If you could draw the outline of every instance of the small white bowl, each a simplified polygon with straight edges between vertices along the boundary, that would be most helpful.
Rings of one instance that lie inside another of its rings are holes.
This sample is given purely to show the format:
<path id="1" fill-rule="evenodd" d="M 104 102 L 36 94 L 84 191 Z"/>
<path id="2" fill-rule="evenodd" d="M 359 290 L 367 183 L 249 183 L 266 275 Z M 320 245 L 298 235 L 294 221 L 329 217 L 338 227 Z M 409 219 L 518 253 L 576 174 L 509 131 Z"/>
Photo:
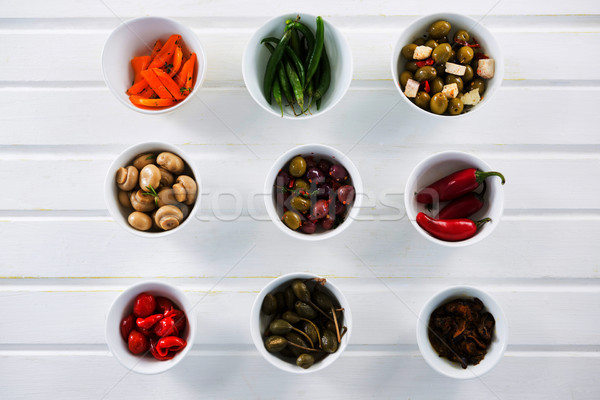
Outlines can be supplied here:
<path id="1" fill-rule="evenodd" d="M 481 376 L 491 370 L 501 359 L 506 349 L 508 340 L 508 323 L 505 315 L 501 307 L 491 296 L 479 289 L 468 286 L 456 286 L 445 289 L 431 297 L 425 304 L 421 310 L 417 324 L 416 332 L 419 349 L 426 362 L 436 371 L 446 376 L 457 379 L 470 379 Z M 457 363 L 439 356 L 429 341 L 428 332 L 428 326 L 431 314 L 438 307 L 450 301 L 460 298 L 476 298 L 480 299 L 484 305 L 484 309 L 493 315 L 495 320 L 494 337 L 483 360 L 478 365 L 469 365 L 465 370 Z"/>
<path id="2" fill-rule="evenodd" d="M 473 167 L 485 171 L 493 171 L 487 163 L 471 154 L 457 151 L 446 151 L 429 156 L 418 164 L 410 174 L 406 183 L 404 199 L 407 215 L 413 226 L 422 236 L 435 243 L 450 247 L 464 247 L 479 242 L 492 233 L 499 223 L 504 209 L 504 194 L 500 178 L 494 177 L 486 178 L 487 189 L 484 195 L 484 207 L 469 218 L 476 220 L 488 217 L 493 220 L 483 225 L 471 239 L 455 242 L 444 241 L 433 237 L 418 225 L 415 218 L 420 211 L 426 212 L 425 205 L 417 202 L 415 194 L 422 189 L 442 178 L 454 172 L 464 169 Z M 439 206 L 440 210 L 445 203 Z M 434 204 L 434 211 L 437 209 Z"/>
<path id="3" fill-rule="evenodd" d="M 206 74 L 206 56 L 196 35 L 190 28 L 174 20 L 161 17 L 142 17 L 130 20 L 118 26 L 110 35 L 104 45 L 102 56 L 102 70 L 105 82 L 111 91 L 120 102 L 132 110 L 146 114 L 162 114 L 170 112 L 180 107 L 187 102 L 197 93 L 203 82 Z M 131 59 L 136 56 L 150 55 L 156 40 L 160 39 L 164 42 L 171 34 L 181 34 L 186 49 L 197 54 L 195 69 L 196 82 L 194 88 L 187 98 L 171 107 L 157 110 L 143 109 L 132 104 L 126 92 L 131 85 L 134 75 L 130 63 Z"/>
<path id="4" fill-rule="evenodd" d="M 147 142 L 134 145 L 126 149 L 116 157 L 109 168 L 105 180 L 105 202 L 112 217 L 125 229 L 130 232 L 139 236 L 156 238 L 166 236 L 180 230 L 190 222 L 200 206 L 200 201 L 202 190 L 200 175 L 190 157 L 185 154 L 180 148 L 168 143 L 162 142 Z M 118 199 L 119 188 L 117 186 L 115 179 L 117 170 L 122 167 L 132 165 L 134 159 L 137 155 L 149 152 L 153 152 L 158 153 L 164 151 L 168 151 L 173 153 L 180 157 L 187 166 L 183 173 L 189 174 L 190 170 L 197 185 L 197 197 L 189 213 L 182 223 L 177 228 L 162 232 L 152 232 L 140 231 L 130 226 L 127 219 L 133 209 L 127 209 L 121 205 Z"/>
<path id="5" fill-rule="evenodd" d="M 173 367 L 181 361 L 192 347 L 194 342 L 196 327 L 196 318 L 191 304 L 183 292 L 179 289 L 169 284 L 158 281 L 146 281 L 135 284 L 119 294 L 112 304 L 107 314 L 105 335 L 108 346 L 113 355 L 128 369 L 141 374 L 156 374 L 164 372 Z M 148 293 L 155 296 L 162 296 L 168 298 L 181 310 L 185 313 L 187 320 L 186 328 L 182 336 L 187 342 L 186 347 L 175 355 L 172 360 L 161 361 L 154 359 L 149 352 L 145 355 L 134 355 L 129 351 L 127 343 L 122 337 L 120 331 L 120 323 L 123 318 L 132 313 L 134 300 L 140 293 Z"/>
<path id="6" fill-rule="evenodd" d="M 480 109 L 489 102 L 493 95 L 502 83 L 504 72 L 504 62 L 500 46 L 490 31 L 486 28 L 478 21 L 463 15 L 451 13 L 436 13 L 419 18 L 408 26 L 401 34 L 392 52 L 391 65 L 391 70 L 394 83 L 404 101 L 411 108 L 421 113 L 437 118 L 454 118 L 467 116 Z M 486 90 L 483 96 L 483 100 L 469 111 L 455 116 L 447 115 L 439 115 L 423 109 L 417 106 L 405 96 L 399 82 L 399 75 L 404 69 L 404 64 L 408 61 L 401 56 L 401 51 L 404 46 L 413 42 L 413 40 L 426 34 L 430 25 L 439 20 L 445 20 L 450 22 L 452 28 L 448 37 L 453 37 L 455 32 L 460 29 L 465 29 L 480 43 L 486 55 L 495 60 L 495 72 L 493 78 L 486 81 Z M 402 71 L 398 71 L 401 67 Z"/>
<path id="7" fill-rule="evenodd" d="M 253 99 L 264 109 L 275 116 L 281 117 L 281 111 L 274 99 L 271 105 L 266 101 L 263 86 L 265 72 L 267 63 L 270 57 L 270 51 L 260 42 L 263 38 L 273 36 L 280 38 L 284 34 L 285 21 L 289 19 L 295 19 L 298 14 L 301 18 L 301 22 L 316 33 L 316 16 L 304 13 L 289 13 L 272 18 L 259 28 L 252 36 L 247 45 L 243 56 L 242 67 L 243 77 L 248 90 Z M 305 119 L 321 115 L 333 108 L 343 97 L 349 88 L 352 78 L 353 66 L 351 49 L 342 33 L 324 18 L 325 49 L 331 66 L 331 85 L 322 100 L 321 109 L 317 111 L 316 106 L 311 107 L 311 113 L 295 117 L 290 107 L 284 106 L 284 119 Z"/>
<path id="8" fill-rule="evenodd" d="M 295 147 L 286 152 L 276 160 L 266 177 L 264 189 L 264 194 L 266 209 L 271 219 L 276 226 L 285 233 L 296 238 L 309 241 L 316 241 L 330 238 L 336 236 L 349 227 L 350 224 L 358 215 L 362 201 L 363 189 L 363 184 L 358 170 L 350 158 L 340 151 L 330 146 L 319 144 L 308 144 Z M 306 234 L 299 231 L 295 231 L 287 227 L 277 213 L 275 199 L 275 191 L 274 186 L 276 178 L 279 172 L 291 159 L 298 155 L 307 156 L 311 155 L 323 159 L 341 164 L 347 171 L 355 189 L 355 199 L 344 221 L 336 228 L 323 232 L 310 234 Z"/>
<path id="9" fill-rule="evenodd" d="M 325 286 L 319 286 L 326 291 L 336 299 L 344 310 L 344 324 L 348 329 L 346 333 L 343 337 L 337 351 L 331 354 L 307 369 L 302 368 L 279 357 L 278 355 L 268 352 L 265 347 L 263 334 L 271 320 L 270 317 L 262 314 L 261 310 L 264 299 L 267 294 L 276 292 L 283 289 L 295 279 L 299 279 L 303 280 L 315 278 L 319 278 L 319 276 L 309 273 L 297 272 L 284 275 L 275 279 L 270 282 L 260 291 L 253 304 L 251 313 L 250 324 L 251 335 L 254 343 L 260 354 L 271 364 L 284 371 L 299 374 L 306 374 L 319 371 L 330 365 L 338 359 L 348 345 L 352 331 L 352 316 L 349 303 L 341 291 L 327 279 Z"/>

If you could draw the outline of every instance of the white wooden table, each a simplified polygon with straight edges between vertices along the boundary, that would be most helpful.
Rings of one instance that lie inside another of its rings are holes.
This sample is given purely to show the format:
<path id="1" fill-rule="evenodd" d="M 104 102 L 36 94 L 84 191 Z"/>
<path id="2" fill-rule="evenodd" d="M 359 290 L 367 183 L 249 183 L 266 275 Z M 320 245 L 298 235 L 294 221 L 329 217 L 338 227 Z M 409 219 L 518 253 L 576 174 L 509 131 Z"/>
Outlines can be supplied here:
<path id="1" fill-rule="evenodd" d="M 252 32 L 271 16 L 294 10 L 293 4 L 283 2 L 193 1 L 4 1 L 0 18 L 0 179 L 3 187 L 0 204 L 0 399 L 167 398 L 233 398 L 288 399 L 296 398 L 525 399 L 600 399 L 600 130 L 600 52 L 600 3 L 594 0 L 546 1 L 496 0 L 448 2 L 352 1 L 304 1 L 297 10 L 322 15 L 342 30 L 354 51 L 354 82 L 344 99 L 328 115 L 309 121 L 285 121 L 268 115 L 255 104 L 244 87 L 241 71 L 242 52 Z M 397 36 L 415 17 L 446 10 L 480 17 L 502 45 L 506 66 L 505 81 L 489 105 L 470 118 L 430 123 L 402 104 L 390 77 L 389 58 Z M 301 377 L 287 374 L 269 365 L 255 350 L 249 334 L 249 312 L 256 293 L 272 278 L 292 271 L 309 271 L 332 279 L 351 302 L 355 325 L 350 346 L 335 364 L 320 373 Z M 169 115 L 154 117 L 132 112 L 119 104 L 103 83 L 99 57 L 106 37 L 122 20 L 145 15 L 171 16 L 193 28 L 205 47 L 209 64 L 206 84 L 192 103 Z M 267 218 L 260 194 L 266 172 L 276 157 L 294 145 L 313 142 L 329 144 L 347 152 L 361 172 L 370 200 L 357 221 L 339 237 L 323 243 L 300 243 L 282 234 Z M 428 154 L 451 149 L 472 152 L 506 175 L 505 214 L 495 233 L 472 248 L 442 249 L 419 236 L 404 216 L 402 193 L 410 169 Z M 204 186 L 200 216 L 184 231 L 160 240 L 143 240 L 123 230 L 107 213 L 103 196 L 103 178 L 112 159 L 129 144 L 159 139 L 182 146 L 198 165 Z M 422 360 L 415 341 L 416 315 L 427 298 L 442 288 L 461 283 L 481 287 L 499 300 L 511 324 L 507 354 L 495 369 L 480 380 L 456 381 L 438 375 Z M 112 300 L 127 286 L 146 278 L 159 278 L 183 288 L 193 303 L 204 297 L 196 309 L 199 322 L 195 347 L 181 364 L 159 377 L 128 373 L 108 351 L 104 338 L 105 316 Z"/>

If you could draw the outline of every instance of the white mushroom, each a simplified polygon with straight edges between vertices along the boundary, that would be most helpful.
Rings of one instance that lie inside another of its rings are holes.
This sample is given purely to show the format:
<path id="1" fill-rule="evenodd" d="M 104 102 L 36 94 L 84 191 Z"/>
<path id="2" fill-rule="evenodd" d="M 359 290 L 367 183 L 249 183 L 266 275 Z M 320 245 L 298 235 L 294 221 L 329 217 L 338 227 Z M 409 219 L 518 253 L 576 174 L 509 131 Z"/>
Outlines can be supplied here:
<path id="1" fill-rule="evenodd" d="M 164 205 L 158 209 L 154 215 L 154 221 L 156 225 L 160 228 L 164 230 L 170 230 L 176 228 L 180 224 L 183 219 L 183 214 L 179 208 L 175 206 L 171 205 Z"/>
<path id="2" fill-rule="evenodd" d="M 170 152 L 163 152 L 158 155 L 156 160 L 157 164 L 161 166 L 176 175 L 178 175 L 182 173 L 185 167 L 184 163 L 182 159 L 176 155 Z"/>
<path id="3" fill-rule="evenodd" d="M 175 181 L 175 178 L 173 174 L 164 168 L 163 167 L 159 167 L 160 173 L 161 171 L 160 187 L 171 187 Z"/>
<path id="4" fill-rule="evenodd" d="M 151 191 L 150 186 L 154 189 L 158 188 L 161 178 L 161 173 L 159 169 L 156 165 L 151 164 L 145 166 L 141 171 L 139 175 L 139 185 L 142 190 L 147 192 Z"/>
<path id="5" fill-rule="evenodd" d="M 147 214 L 137 211 L 133 211 L 128 217 L 128 223 L 134 228 L 141 231 L 145 231 L 149 230 L 152 226 L 152 219 Z"/>
<path id="6" fill-rule="evenodd" d="M 129 166 L 127 167 L 122 167 L 117 170 L 116 177 L 116 181 L 119 188 L 120 189 L 125 191 L 129 191 L 134 189 L 138 182 L 138 170 L 133 166 Z"/>
<path id="7" fill-rule="evenodd" d="M 175 197 L 174 192 L 172 188 L 167 188 L 165 187 L 158 191 L 158 207 L 162 207 L 164 205 L 176 205 L 178 202 L 176 198 Z"/>
<path id="8" fill-rule="evenodd" d="M 180 175 L 177 179 L 175 185 L 173 185 L 173 189 L 175 194 L 175 198 L 179 201 L 184 203 L 187 205 L 191 205 L 195 202 L 197 194 L 197 185 L 194 179 L 188 176 L 184 175 Z"/>
<path id="9" fill-rule="evenodd" d="M 125 191 L 119 191 L 118 196 L 119 203 L 124 207 L 127 208 L 132 208 L 132 206 L 129 197 L 129 193 Z"/>
<path id="10" fill-rule="evenodd" d="M 156 155 L 152 153 L 145 153 L 139 155 L 135 158 L 133 162 L 133 166 L 134 166 L 139 170 L 143 169 L 146 165 L 153 164 L 155 163 L 156 159 Z"/>
<path id="11" fill-rule="evenodd" d="M 153 196 L 146 193 L 141 190 L 131 192 L 130 197 L 130 201 L 132 206 L 136 211 L 147 212 L 154 210 L 156 206 L 155 201 Z"/>

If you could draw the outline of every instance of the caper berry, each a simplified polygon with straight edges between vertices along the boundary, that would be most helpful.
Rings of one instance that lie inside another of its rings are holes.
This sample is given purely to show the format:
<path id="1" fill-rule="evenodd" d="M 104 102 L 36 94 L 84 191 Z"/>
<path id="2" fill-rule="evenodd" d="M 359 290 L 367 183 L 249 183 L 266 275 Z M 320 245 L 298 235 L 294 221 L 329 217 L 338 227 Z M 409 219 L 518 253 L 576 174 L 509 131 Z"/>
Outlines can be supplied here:
<path id="1" fill-rule="evenodd" d="M 297 314 L 301 317 L 309 319 L 313 319 L 317 317 L 317 311 L 315 310 L 309 305 L 303 302 L 299 301 L 298 300 L 295 304 L 295 310 Z"/>
<path id="2" fill-rule="evenodd" d="M 292 330 L 292 326 L 288 321 L 281 319 L 275 319 L 270 323 L 269 328 L 269 329 L 273 334 L 278 335 L 282 335 L 288 333 Z"/>
<path id="3" fill-rule="evenodd" d="M 292 324 L 295 324 L 302 320 L 295 312 L 291 311 L 288 310 L 287 312 L 286 310 L 282 316 L 282 318 Z"/>
<path id="4" fill-rule="evenodd" d="M 309 354 L 303 353 L 304 354 L 300 354 L 296 360 L 296 364 L 300 367 L 305 369 L 309 368 L 313 365 L 315 361 L 313 356 Z"/>
<path id="5" fill-rule="evenodd" d="M 277 310 L 277 308 L 278 304 L 275 295 L 271 294 L 267 294 L 264 299 L 263 302 L 262 306 L 262 310 L 266 315 L 270 315 L 274 314 Z"/>
<path id="6" fill-rule="evenodd" d="M 300 300 L 303 302 L 310 302 L 311 300 L 311 295 L 309 290 L 306 284 L 300 280 L 297 279 L 292 282 L 291 286 L 295 296 Z"/>
<path id="7" fill-rule="evenodd" d="M 265 340 L 265 347 L 269 352 L 274 353 L 280 352 L 282 350 L 287 347 L 288 341 L 286 338 L 279 336 L 274 335 L 269 337 Z"/>
<path id="8" fill-rule="evenodd" d="M 333 353 L 337 351 L 338 346 L 337 337 L 336 333 L 330 330 L 325 330 L 321 337 L 321 344 L 323 351 L 327 352 L 328 353 Z"/>
<path id="9" fill-rule="evenodd" d="M 326 311 L 329 311 L 333 305 L 333 302 L 330 297 L 326 294 L 319 290 L 318 290 L 314 292 L 313 297 L 314 297 L 314 301 L 317 305 L 317 306 Z"/>

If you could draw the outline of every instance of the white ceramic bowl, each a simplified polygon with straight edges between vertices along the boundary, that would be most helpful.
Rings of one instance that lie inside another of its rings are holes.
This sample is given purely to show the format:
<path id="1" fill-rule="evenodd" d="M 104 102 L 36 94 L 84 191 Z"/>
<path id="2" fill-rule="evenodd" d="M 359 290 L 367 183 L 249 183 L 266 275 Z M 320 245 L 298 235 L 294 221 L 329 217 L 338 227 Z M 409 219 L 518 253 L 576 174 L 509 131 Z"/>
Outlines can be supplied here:
<path id="1" fill-rule="evenodd" d="M 196 35 L 190 28 L 174 20 L 161 17 L 142 17 L 127 21 L 116 28 L 110 35 L 105 43 L 102 55 L 102 69 L 105 82 L 111 91 L 119 101 L 130 109 L 146 114 L 163 114 L 174 110 L 189 102 L 192 97 L 197 93 L 203 82 L 206 74 L 206 56 Z M 186 99 L 171 107 L 157 110 L 141 109 L 132 104 L 126 92 L 131 85 L 134 75 L 129 61 L 135 56 L 150 55 L 157 38 L 164 42 L 171 34 L 180 34 L 187 49 L 191 52 L 195 52 L 197 57 L 195 68 L 196 82 L 193 90 Z"/>
<path id="2" fill-rule="evenodd" d="M 196 326 L 196 317 L 191 304 L 183 292 L 179 289 L 166 283 L 158 281 L 148 281 L 135 284 L 119 294 L 112 304 L 107 314 L 105 335 L 108 346 L 113 355 L 128 369 L 141 374 L 156 374 L 161 373 L 173 367 L 181 361 L 192 347 L 194 342 Z M 149 353 L 145 355 L 135 355 L 129 352 L 127 343 L 122 337 L 120 331 L 120 323 L 123 318 L 132 313 L 134 300 L 140 293 L 148 293 L 153 295 L 166 297 L 185 313 L 187 320 L 186 328 L 182 337 L 186 340 L 187 344 L 185 348 L 176 354 L 173 359 L 165 361 L 156 360 Z"/>
<path id="3" fill-rule="evenodd" d="M 419 18 L 408 26 L 401 34 L 392 52 L 391 65 L 391 70 L 394 83 L 405 103 L 411 108 L 421 113 L 426 114 L 434 118 L 455 118 L 467 116 L 480 109 L 490 101 L 497 89 L 501 86 L 504 73 L 504 62 L 500 46 L 488 29 L 483 26 L 481 22 L 463 15 L 450 13 L 436 13 Z M 439 115 L 420 108 L 410 101 L 404 94 L 399 82 L 399 75 L 404 69 L 404 65 L 408 60 L 404 59 L 400 54 L 403 47 L 419 37 L 423 37 L 430 25 L 439 20 L 445 20 L 451 23 L 452 28 L 450 32 L 450 37 L 453 37 L 455 32 L 460 29 L 465 29 L 479 42 L 487 55 L 495 60 L 495 71 L 494 76 L 491 80 L 486 80 L 486 90 L 484 93 L 482 101 L 469 111 L 456 116 Z"/>
<path id="4" fill-rule="evenodd" d="M 467 286 L 456 286 L 445 289 L 431 297 L 424 305 L 419 315 L 416 332 L 419 349 L 426 362 L 436 371 L 446 376 L 457 379 L 469 379 L 478 377 L 490 371 L 501 359 L 506 349 L 508 340 L 508 323 L 505 315 L 501 307 L 491 296 L 479 289 Z M 431 314 L 438 307 L 450 301 L 460 298 L 474 298 L 478 298 L 483 302 L 485 310 L 491 313 L 495 320 L 494 337 L 483 360 L 478 365 L 470 365 L 464 370 L 460 365 L 445 358 L 440 357 L 429 341 L 428 332 L 428 326 Z"/>
<path id="5" fill-rule="evenodd" d="M 417 224 L 416 219 L 417 214 L 422 211 L 431 216 L 438 216 L 427 212 L 424 204 L 417 203 L 415 193 L 447 175 L 460 170 L 473 167 L 485 171 L 493 171 L 491 167 L 482 160 L 468 153 L 453 151 L 446 151 L 429 156 L 418 164 L 410 174 L 406 183 L 404 199 L 407 215 L 413 226 L 422 236 L 435 243 L 450 247 L 461 247 L 477 243 L 492 233 L 499 223 L 504 209 L 504 195 L 500 177 L 491 177 L 486 179 L 487 189 L 484 198 L 485 202 L 483 208 L 469 218 L 476 220 L 488 217 L 493 220 L 483 225 L 471 239 L 455 242 L 450 242 L 437 239 L 430 235 Z M 438 206 L 440 210 L 447 203 L 443 203 Z M 434 211 L 438 211 L 434 205 Z"/>
<path id="6" fill-rule="evenodd" d="M 319 144 L 308 144 L 293 148 L 286 152 L 276 160 L 266 177 L 264 191 L 264 195 L 266 208 L 269 215 L 274 224 L 285 233 L 296 238 L 309 241 L 316 241 L 330 238 L 339 234 L 343 231 L 348 228 L 350 224 L 358 215 L 362 201 L 363 189 L 363 184 L 358 170 L 350 158 L 340 151 L 330 146 Z M 292 230 L 285 225 L 277 213 L 275 198 L 275 190 L 274 186 L 276 178 L 279 172 L 291 159 L 298 155 L 307 156 L 312 155 L 318 158 L 325 159 L 331 162 L 337 162 L 346 168 L 353 185 L 356 193 L 354 202 L 348 212 L 345 220 L 336 228 L 325 232 L 309 234 L 305 234 L 300 231 L 296 231 Z"/>
<path id="7" fill-rule="evenodd" d="M 266 47 L 260 43 L 263 38 L 273 36 L 280 38 L 284 32 L 286 19 L 295 19 L 298 14 L 302 18 L 299 20 L 315 33 L 316 29 L 316 16 L 304 13 L 289 13 L 272 18 L 259 28 L 252 36 L 247 45 L 243 56 L 242 69 L 245 84 L 251 96 L 263 109 L 276 116 L 281 117 L 281 111 L 274 99 L 270 105 L 266 100 L 263 91 L 264 74 L 270 53 Z M 324 18 L 325 47 L 331 66 L 331 85 L 322 100 L 321 109 L 317 111 L 316 106 L 311 107 L 311 112 L 301 116 L 295 117 L 290 107 L 284 107 L 284 118 L 291 119 L 305 119 L 324 114 L 335 106 L 345 94 L 352 80 L 353 69 L 351 49 L 341 32 Z"/>
<path id="8" fill-rule="evenodd" d="M 180 148 L 168 143 L 162 142 L 147 142 L 134 145 L 126 149 L 115 158 L 108 170 L 105 180 L 105 201 L 111 215 L 123 228 L 132 233 L 144 237 L 164 237 L 182 229 L 184 226 L 188 225 L 199 208 L 202 189 L 200 175 L 191 159 Z M 176 228 L 162 232 L 147 232 L 137 230 L 130 226 L 127 219 L 133 209 L 127 209 L 120 204 L 118 198 L 119 188 L 117 187 L 115 179 L 117 170 L 121 167 L 125 167 L 132 164 L 134 159 L 137 155 L 149 152 L 158 153 L 162 151 L 168 151 L 177 155 L 182 158 L 186 165 L 186 169 L 183 174 L 192 174 L 197 184 L 197 198 L 189 213 L 182 223 Z"/>
<path id="9" fill-rule="evenodd" d="M 270 322 L 271 318 L 261 313 L 262 304 L 266 295 L 283 289 L 295 279 L 304 279 L 318 278 L 318 276 L 310 273 L 297 272 L 284 275 L 273 280 L 264 287 L 258 295 L 255 300 L 252 307 L 250 323 L 251 336 L 256 347 L 260 354 L 270 363 L 280 369 L 289 372 L 299 374 L 306 374 L 319 371 L 335 362 L 340 356 L 348 345 L 352 331 L 352 316 L 349 304 L 342 292 L 327 279 L 325 286 L 319 286 L 326 291 L 336 299 L 344 310 L 344 324 L 348 329 L 346 333 L 343 337 L 337 351 L 329 355 L 309 368 L 304 369 L 279 357 L 278 355 L 268 352 L 265 348 L 263 334 Z"/>

